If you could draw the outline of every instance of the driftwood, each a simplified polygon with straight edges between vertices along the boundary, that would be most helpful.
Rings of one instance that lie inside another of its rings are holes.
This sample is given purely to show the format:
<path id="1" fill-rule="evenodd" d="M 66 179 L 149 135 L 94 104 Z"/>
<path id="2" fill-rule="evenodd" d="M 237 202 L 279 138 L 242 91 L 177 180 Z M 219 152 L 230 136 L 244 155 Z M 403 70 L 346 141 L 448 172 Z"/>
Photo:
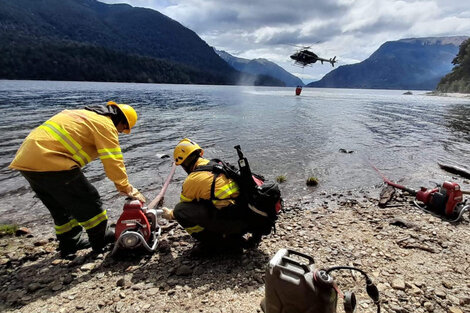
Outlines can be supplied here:
<path id="1" fill-rule="evenodd" d="M 403 228 L 419 228 L 413 223 L 412 223 L 400 218 L 394 218 L 390 220 L 389 223 L 391 225 L 397 226 Z M 408 236 L 407 238 L 409 238 Z"/>
<path id="2" fill-rule="evenodd" d="M 437 164 L 441 167 L 440 168 L 450 173 L 459 175 L 465 178 L 470 179 L 470 170 L 468 170 L 464 168 L 452 165 L 440 163 Z"/>
<path id="3" fill-rule="evenodd" d="M 384 207 L 386 206 L 388 202 L 392 199 L 395 193 L 395 188 L 389 185 L 386 185 L 382 190 L 380 194 L 380 197 L 378 206 L 383 208 Z"/>
<path id="4" fill-rule="evenodd" d="M 417 249 L 425 251 L 432 253 L 436 253 L 438 252 L 437 249 L 434 248 L 423 244 L 412 243 L 408 243 L 404 242 L 403 244 L 399 244 L 400 247 L 407 249 Z"/>

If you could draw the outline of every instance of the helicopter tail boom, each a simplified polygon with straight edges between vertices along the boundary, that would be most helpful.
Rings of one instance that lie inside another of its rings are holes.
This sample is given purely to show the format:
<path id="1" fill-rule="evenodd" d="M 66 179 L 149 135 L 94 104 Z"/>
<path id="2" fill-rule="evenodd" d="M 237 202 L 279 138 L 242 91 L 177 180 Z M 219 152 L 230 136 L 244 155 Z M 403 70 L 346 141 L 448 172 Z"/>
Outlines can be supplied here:
<path id="1" fill-rule="evenodd" d="M 336 56 L 333 57 L 333 58 L 328 61 L 331 63 L 332 67 L 334 67 L 334 63 L 338 61 L 336 61 Z"/>

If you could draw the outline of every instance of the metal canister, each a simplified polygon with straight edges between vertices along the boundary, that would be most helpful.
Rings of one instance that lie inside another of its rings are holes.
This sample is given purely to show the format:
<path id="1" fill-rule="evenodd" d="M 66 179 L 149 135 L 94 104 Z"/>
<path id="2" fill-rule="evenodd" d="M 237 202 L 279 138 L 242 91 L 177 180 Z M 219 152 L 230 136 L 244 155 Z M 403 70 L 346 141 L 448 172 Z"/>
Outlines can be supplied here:
<path id="1" fill-rule="evenodd" d="M 270 261 L 266 269 L 265 282 L 265 296 L 261 303 L 262 312 L 269 313 L 335 313 L 337 304 L 337 292 L 334 286 L 332 277 L 325 272 L 320 270 L 316 270 L 314 266 L 314 260 L 312 257 L 299 252 L 288 249 L 280 249 Z"/>

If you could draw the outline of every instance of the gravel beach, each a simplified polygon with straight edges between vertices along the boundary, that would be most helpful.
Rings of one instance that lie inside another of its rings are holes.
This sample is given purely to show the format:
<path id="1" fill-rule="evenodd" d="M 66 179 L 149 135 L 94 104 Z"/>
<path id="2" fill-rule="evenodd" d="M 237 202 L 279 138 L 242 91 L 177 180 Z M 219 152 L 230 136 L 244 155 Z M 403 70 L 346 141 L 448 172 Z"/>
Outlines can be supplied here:
<path id="1" fill-rule="evenodd" d="M 264 295 L 264 275 L 269 260 L 280 248 L 290 248 L 312 256 L 318 268 L 325 268 L 337 265 L 349 265 L 359 267 L 367 273 L 379 288 L 382 312 L 440 312 L 451 313 L 470 312 L 470 226 L 468 213 L 459 224 L 451 224 L 421 211 L 411 204 L 412 197 L 397 193 L 384 209 L 378 207 L 378 197 L 366 192 L 324 193 L 315 198 L 285 199 L 285 208 L 277 223 L 276 232 L 264 238 L 259 247 L 241 251 L 227 251 L 201 255 L 195 254 L 194 241 L 179 225 L 168 225 L 162 236 L 158 251 L 152 255 L 128 255 L 117 259 L 109 256 L 110 250 L 93 257 L 88 250 L 80 251 L 73 260 L 61 260 L 55 249 L 57 245 L 51 229 L 41 231 L 31 228 L 27 235 L 0 238 L 0 311 L 7 312 L 261 312 L 260 303 Z M 358 301 L 356 312 L 376 312 L 376 307 L 366 294 L 364 279 L 349 272 L 334 274 L 334 279 L 342 292 L 354 291 Z M 344 312 L 340 300 L 337 312 Z"/>

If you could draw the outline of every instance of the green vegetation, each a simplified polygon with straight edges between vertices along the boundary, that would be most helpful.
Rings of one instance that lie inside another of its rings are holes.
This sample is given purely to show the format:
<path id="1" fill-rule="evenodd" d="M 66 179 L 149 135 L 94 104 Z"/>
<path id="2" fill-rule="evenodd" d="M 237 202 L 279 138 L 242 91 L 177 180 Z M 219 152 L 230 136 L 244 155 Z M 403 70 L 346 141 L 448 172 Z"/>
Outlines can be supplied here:
<path id="1" fill-rule="evenodd" d="M 18 228 L 18 225 L 4 224 L 6 225 L 0 225 L 0 237 L 14 235 L 16 232 Z"/>
<path id="2" fill-rule="evenodd" d="M 280 175 L 276 177 L 276 181 L 279 183 L 282 183 L 286 181 L 286 176 L 284 175 Z"/>
<path id="3" fill-rule="evenodd" d="M 13 42 L 7 45 L 2 45 L 0 40 L 0 79 L 64 80 L 71 81 L 96 81 L 119 82 L 193 84 L 232 84 L 243 83 L 238 72 L 226 73 L 199 69 L 195 67 L 171 61 L 145 56 L 127 54 L 97 46 L 67 41 L 54 42 L 39 40 L 23 43 Z M 248 78 L 246 84 L 279 86 L 283 83 L 269 76 L 244 74 L 243 76 Z"/>
<path id="4" fill-rule="evenodd" d="M 462 93 L 470 93 L 470 38 L 463 42 L 460 46 L 457 56 L 453 59 L 452 63 L 454 66 L 451 73 L 442 78 L 437 87 L 437 91 L 441 92 Z"/>
<path id="5" fill-rule="evenodd" d="M 218 73 L 205 72 L 190 66 L 153 58 L 126 54 L 95 46 L 70 42 L 59 42 L 38 41 L 22 44 L 0 45 L 0 78 L 7 79 L 32 79 L 86 81 L 140 82 L 141 83 L 179 83 L 210 84 L 229 83 L 224 74 Z"/>
<path id="6" fill-rule="evenodd" d="M 306 184 L 308 186 L 314 186 L 318 185 L 319 182 L 317 178 L 313 176 L 307 179 Z"/>
<path id="7" fill-rule="evenodd" d="M 93 0 L 45 0 L 41 1 L 21 0 L 4 0 L 0 6 L 0 79 L 58 80 L 190 84 L 234 84 L 283 86 L 282 82 L 269 76 L 242 74 L 231 67 L 215 53 L 213 49 L 192 31 L 157 11 L 132 7 L 128 5 L 109 5 Z"/>

